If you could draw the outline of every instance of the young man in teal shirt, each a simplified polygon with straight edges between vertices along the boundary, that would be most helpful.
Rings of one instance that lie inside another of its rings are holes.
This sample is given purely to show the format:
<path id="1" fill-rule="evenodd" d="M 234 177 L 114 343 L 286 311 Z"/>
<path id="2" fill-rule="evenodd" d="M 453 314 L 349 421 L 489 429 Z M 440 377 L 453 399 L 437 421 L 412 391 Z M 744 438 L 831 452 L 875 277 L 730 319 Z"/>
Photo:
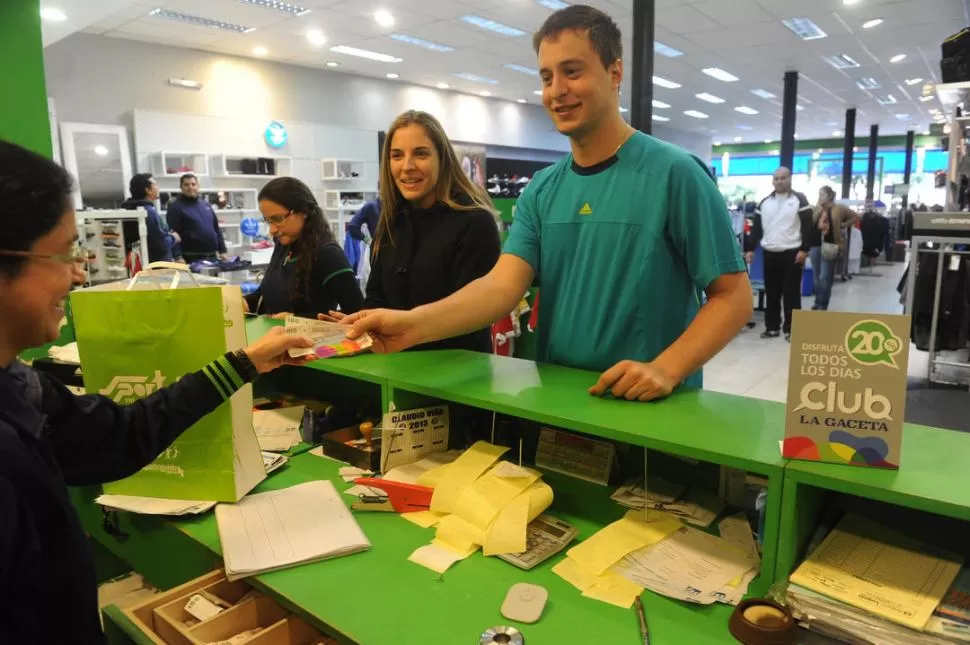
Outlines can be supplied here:
<path id="1" fill-rule="evenodd" d="M 645 401 L 669 395 L 680 383 L 701 386 L 701 367 L 728 343 L 748 320 L 752 309 L 751 288 L 724 202 L 706 165 L 685 151 L 632 129 L 619 114 L 619 89 L 623 74 L 621 34 L 610 17 L 595 8 L 574 5 L 553 14 L 534 37 L 543 87 L 543 102 L 558 130 L 570 138 L 571 154 L 552 167 L 539 172 L 517 201 L 515 220 L 500 260 L 490 273 L 443 300 L 408 311 L 369 310 L 350 317 L 356 335 L 368 331 L 376 335 L 378 351 L 396 351 L 423 342 L 465 333 L 508 314 L 534 281 L 543 295 L 538 334 L 539 360 L 604 372 L 589 392 Z"/>

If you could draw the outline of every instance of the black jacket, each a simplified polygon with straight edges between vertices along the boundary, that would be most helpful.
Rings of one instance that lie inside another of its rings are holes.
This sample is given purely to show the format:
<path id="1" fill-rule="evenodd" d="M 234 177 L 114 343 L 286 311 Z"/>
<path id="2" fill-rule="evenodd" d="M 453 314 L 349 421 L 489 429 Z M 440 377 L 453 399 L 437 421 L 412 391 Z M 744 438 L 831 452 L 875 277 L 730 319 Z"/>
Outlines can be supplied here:
<path id="1" fill-rule="evenodd" d="M 399 212 L 393 227 L 391 240 L 383 240 L 373 261 L 366 289 L 365 308 L 387 308 L 405 310 L 437 301 L 452 294 L 474 280 L 487 274 L 497 262 L 501 248 L 496 221 L 492 214 L 484 210 L 458 211 L 440 203 L 429 209 L 414 209 L 406 205 Z M 490 329 L 485 328 L 473 333 L 420 346 L 416 349 L 464 349 L 486 352 L 492 352 Z"/>
<path id="2" fill-rule="evenodd" d="M 121 208 L 129 210 L 135 210 L 143 207 L 147 212 L 146 224 L 147 232 L 147 243 L 149 255 L 148 262 L 167 261 L 172 261 L 174 256 L 173 250 L 176 246 L 176 242 L 164 220 L 160 216 L 152 200 L 130 198 L 121 204 Z"/>
<path id="3" fill-rule="evenodd" d="M 100 395 L 75 396 L 52 377 L 16 362 L 0 370 L 0 644 L 21 645 L 64 643 L 83 645 L 104 643 L 99 617 L 94 563 L 79 518 L 70 501 L 67 486 L 99 484 L 125 478 L 151 462 L 185 430 L 225 401 L 213 383 L 216 369 L 243 372 L 230 354 L 218 361 L 128 406 L 120 406 Z"/>

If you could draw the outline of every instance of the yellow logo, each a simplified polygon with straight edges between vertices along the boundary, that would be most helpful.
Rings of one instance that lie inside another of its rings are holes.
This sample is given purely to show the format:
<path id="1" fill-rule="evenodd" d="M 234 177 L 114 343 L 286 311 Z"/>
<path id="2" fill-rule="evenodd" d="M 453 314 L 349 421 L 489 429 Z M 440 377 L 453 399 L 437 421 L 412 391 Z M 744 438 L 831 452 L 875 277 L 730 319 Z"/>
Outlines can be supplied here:
<path id="1" fill-rule="evenodd" d="M 579 214 L 584 216 L 591 215 L 593 211 L 588 203 L 585 203 L 583 207 L 579 210 Z"/>

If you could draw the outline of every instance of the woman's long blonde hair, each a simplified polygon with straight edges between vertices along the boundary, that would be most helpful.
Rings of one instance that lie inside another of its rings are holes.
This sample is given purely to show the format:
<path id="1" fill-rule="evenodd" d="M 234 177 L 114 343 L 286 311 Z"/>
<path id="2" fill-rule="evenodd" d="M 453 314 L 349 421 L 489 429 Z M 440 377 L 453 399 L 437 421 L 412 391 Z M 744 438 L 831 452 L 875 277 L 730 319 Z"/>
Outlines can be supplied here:
<path id="1" fill-rule="evenodd" d="M 483 210 L 497 215 L 490 198 L 483 188 L 472 181 L 464 172 L 453 148 L 440 122 L 431 114 L 421 111 L 410 110 L 398 116 L 388 129 L 381 154 L 380 180 L 381 214 L 372 254 L 376 255 L 383 243 L 394 244 L 391 231 L 405 199 L 397 186 L 391 171 L 390 154 L 394 135 L 400 128 L 413 124 L 422 126 L 436 149 L 440 164 L 437 182 L 433 190 L 437 203 L 442 203 L 450 208 L 461 211 Z"/>

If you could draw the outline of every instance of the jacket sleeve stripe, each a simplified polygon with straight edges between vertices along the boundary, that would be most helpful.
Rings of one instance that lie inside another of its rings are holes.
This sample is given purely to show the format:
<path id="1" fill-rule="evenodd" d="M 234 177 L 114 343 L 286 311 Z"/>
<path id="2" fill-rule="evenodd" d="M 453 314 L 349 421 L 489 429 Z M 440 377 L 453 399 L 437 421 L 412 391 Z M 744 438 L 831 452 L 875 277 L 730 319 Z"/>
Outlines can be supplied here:
<path id="1" fill-rule="evenodd" d="M 241 388 L 245 384 L 245 380 L 241 377 L 237 371 L 225 356 L 221 356 L 213 363 L 220 368 L 222 373 L 230 383 L 231 389 L 233 392 Z"/>
<path id="2" fill-rule="evenodd" d="M 208 378 L 215 388 L 220 397 L 224 400 L 228 399 L 229 395 L 226 390 L 225 386 L 215 373 L 211 365 L 207 365 L 202 370 L 203 374 Z"/>

